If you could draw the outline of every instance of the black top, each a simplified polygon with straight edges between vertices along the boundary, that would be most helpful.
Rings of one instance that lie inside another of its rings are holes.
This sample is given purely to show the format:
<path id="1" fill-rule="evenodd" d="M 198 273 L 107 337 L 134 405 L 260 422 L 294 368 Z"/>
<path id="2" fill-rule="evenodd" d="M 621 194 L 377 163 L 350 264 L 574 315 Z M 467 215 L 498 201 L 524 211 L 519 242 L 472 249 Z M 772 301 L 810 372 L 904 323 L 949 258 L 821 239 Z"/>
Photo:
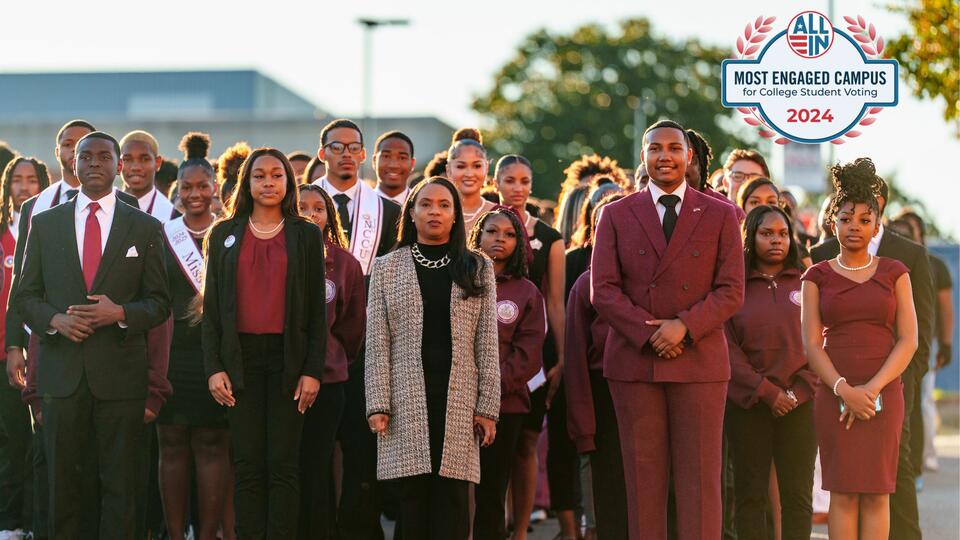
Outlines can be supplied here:
<path id="1" fill-rule="evenodd" d="M 192 322 L 194 314 L 194 307 L 193 303 L 198 296 L 190 281 L 185 276 L 176 256 L 172 253 L 168 246 L 165 246 L 165 261 L 169 286 L 174 325 L 172 348 L 188 347 L 192 349 L 200 349 L 201 335 L 200 325 Z M 202 255 L 204 254 L 202 240 L 194 237 L 193 239 Z M 197 359 L 202 363 L 202 358 Z"/>
<path id="2" fill-rule="evenodd" d="M 415 262 L 418 281 L 420 288 L 423 306 L 422 360 L 427 393 L 437 395 L 441 393 L 445 396 L 452 358 L 452 342 L 450 312 L 452 280 L 448 267 L 436 268 L 427 268 Z M 448 245 L 432 245 L 418 244 L 421 254 L 431 261 L 440 260 L 447 253 Z"/>
<path id="3" fill-rule="evenodd" d="M 533 256 L 533 260 L 529 268 L 529 279 L 543 292 L 544 279 L 547 273 L 549 258 L 549 253 L 554 242 L 561 241 L 562 237 L 560 233 L 540 220 L 536 220 L 534 227 L 534 232 L 530 239 Z"/>
<path id="4" fill-rule="evenodd" d="M 592 245 L 585 245 L 578 247 L 569 249 L 566 253 L 565 260 L 565 288 L 564 299 L 569 298 L 570 292 L 578 278 L 590 267 L 592 252 Z"/>

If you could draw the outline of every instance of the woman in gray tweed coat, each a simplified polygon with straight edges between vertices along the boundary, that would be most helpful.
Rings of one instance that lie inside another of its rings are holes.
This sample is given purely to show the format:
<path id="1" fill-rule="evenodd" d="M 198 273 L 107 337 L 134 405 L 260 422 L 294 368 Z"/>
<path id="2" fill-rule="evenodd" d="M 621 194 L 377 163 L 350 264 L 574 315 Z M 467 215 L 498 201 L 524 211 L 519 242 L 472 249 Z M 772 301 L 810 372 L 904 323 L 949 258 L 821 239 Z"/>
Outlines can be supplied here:
<path id="1" fill-rule="evenodd" d="M 435 177 L 418 184 L 404 207 L 397 250 L 378 259 L 372 269 L 368 303 L 365 371 L 367 412 L 371 430 L 378 433 L 378 479 L 400 479 L 400 526 L 404 539 L 467 539 L 469 529 L 468 484 L 480 481 L 479 446 L 493 443 L 500 404 L 500 382 L 496 312 L 496 284 L 492 263 L 485 257 L 467 249 L 462 210 L 455 187 L 445 178 Z"/>

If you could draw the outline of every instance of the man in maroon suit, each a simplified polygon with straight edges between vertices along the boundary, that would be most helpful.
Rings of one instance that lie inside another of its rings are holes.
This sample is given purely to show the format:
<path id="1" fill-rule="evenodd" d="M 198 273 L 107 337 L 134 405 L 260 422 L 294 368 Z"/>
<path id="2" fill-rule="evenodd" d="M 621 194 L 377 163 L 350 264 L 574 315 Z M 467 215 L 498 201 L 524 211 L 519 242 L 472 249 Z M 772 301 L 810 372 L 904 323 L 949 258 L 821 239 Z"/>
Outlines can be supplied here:
<path id="1" fill-rule="evenodd" d="M 677 500 L 679 539 L 716 539 L 721 537 L 721 492 L 720 488 L 722 425 L 730 368 L 722 325 L 742 304 L 744 277 L 742 246 L 734 207 L 688 187 L 683 176 L 692 156 L 682 125 L 664 119 L 645 131 L 642 159 L 650 178 L 648 188 L 603 208 L 596 233 L 592 264 L 592 300 L 598 314 L 611 325 L 604 352 L 603 369 L 611 390 L 620 431 L 627 490 L 630 538 L 667 538 L 667 482 L 672 476 Z"/>

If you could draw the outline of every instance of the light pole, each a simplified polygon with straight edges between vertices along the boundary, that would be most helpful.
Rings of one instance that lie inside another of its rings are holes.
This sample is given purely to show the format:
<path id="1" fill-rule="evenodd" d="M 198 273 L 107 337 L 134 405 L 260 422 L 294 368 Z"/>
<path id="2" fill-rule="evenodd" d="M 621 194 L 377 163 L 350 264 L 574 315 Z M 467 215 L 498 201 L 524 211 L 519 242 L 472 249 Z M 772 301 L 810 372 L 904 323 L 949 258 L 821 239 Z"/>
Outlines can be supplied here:
<path id="1" fill-rule="evenodd" d="M 411 22 L 407 19 L 366 18 L 362 17 L 355 21 L 364 27 L 364 63 L 363 86 L 363 110 L 362 108 L 364 130 L 368 132 L 368 136 L 373 135 L 370 131 L 371 108 L 370 104 L 371 98 L 372 74 L 372 54 L 373 56 L 372 38 L 373 32 L 378 28 L 384 26 L 406 26 Z"/>

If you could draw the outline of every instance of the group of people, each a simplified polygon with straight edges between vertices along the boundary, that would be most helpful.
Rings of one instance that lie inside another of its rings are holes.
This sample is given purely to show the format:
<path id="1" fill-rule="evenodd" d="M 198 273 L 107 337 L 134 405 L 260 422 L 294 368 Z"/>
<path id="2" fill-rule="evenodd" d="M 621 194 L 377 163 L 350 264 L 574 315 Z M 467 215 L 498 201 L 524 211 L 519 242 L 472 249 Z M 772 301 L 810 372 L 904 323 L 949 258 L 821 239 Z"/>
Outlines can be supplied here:
<path id="1" fill-rule="evenodd" d="M 642 163 L 632 178 L 611 159 L 588 155 L 569 166 L 554 221 L 531 198 L 534 168 L 524 155 L 505 155 L 492 165 L 479 130 L 462 128 L 418 176 L 412 138 L 399 131 L 385 132 L 373 144 L 374 186 L 359 177 L 367 146 L 358 124 L 341 118 L 322 127 L 316 156 L 236 144 L 213 162 L 209 135 L 191 131 L 179 144 L 184 154 L 166 190 L 157 174 L 167 165 L 152 134 L 136 130 L 118 140 L 83 120 L 68 121 L 55 137 L 62 181 L 52 183 L 46 165 L 35 158 L 12 157 L 1 179 L 5 364 L 10 387 L 0 391 L 0 532 L 6 538 L 157 538 L 229 538 L 382 539 L 381 514 L 396 520 L 396 539 L 526 539 L 538 486 L 538 441 L 546 428 L 548 493 L 564 539 L 591 538 L 810 538 L 812 495 L 818 448 L 823 488 L 830 492 L 829 529 L 834 538 L 920 538 L 916 498 L 920 389 L 934 338 L 939 340 L 938 367 L 949 361 L 952 316 L 938 292 L 951 286 L 923 246 L 881 224 L 889 189 L 868 157 L 831 167 L 832 194 L 819 238 L 799 227 L 794 199 L 774 182 L 760 153 L 735 149 L 711 182 L 712 148 L 698 132 L 663 119 L 643 133 Z M 906 234 L 923 230 L 919 216 L 909 212 L 894 222 Z"/>

